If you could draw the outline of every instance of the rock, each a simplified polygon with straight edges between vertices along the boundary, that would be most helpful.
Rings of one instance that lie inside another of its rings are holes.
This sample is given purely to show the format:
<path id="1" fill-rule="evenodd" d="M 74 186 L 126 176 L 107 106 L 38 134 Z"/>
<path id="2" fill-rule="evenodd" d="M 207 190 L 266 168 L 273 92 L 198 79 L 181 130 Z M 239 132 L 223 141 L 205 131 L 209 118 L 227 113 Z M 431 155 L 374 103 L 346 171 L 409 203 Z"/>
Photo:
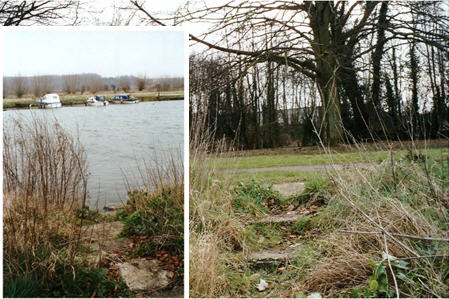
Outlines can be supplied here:
<path id="1" fill-rule="evenodd" d="M 258 252 L 250 254 L 249 259 L 250 261 L 254 262 L 273 261 L 277 261 L 288 260 L 290 256 L 289 255 L 288 253 L 280 252 L 275 252 L 268 251 L 264 252 Z"/>
<path id="2" fill-rule="evenodd" d="M 122 277 L 128 287 L 133 291 L 140 291 L 149 292 L 153 290 L 167 287 L 170 284 L 171 280 L 174 276 L 173 272 L 167 271 L 160 268 L 156 260 L 137 259 L 127 262 L 117 264 L 120 271 Z"/>
<path id="3" fill-rule="evenodd" d="M 268 287 L 268 283 L 265 280 L 261 279 L 260 280 L 259 284 L 256 285 L 256 287 L 258 290 L 259 291 L 263 291 Z"/>
<path id="4" fill-rule="evenodd" d="M 255 224 L 274 223 L 289 223 L 297 221 L 298 219 L 299 214 L 295 212 L 289 212 L 289 213 L 278 215 L 271 215 L 255 221 L 249 222 Z"/>
<path id="5" fill-rule="evenodd" d="M 273 184 L 273 189 L 277 191 L 283 196 L 287 197 L 293 195 L 299 194 L 299 193 L 303 192 L 305 186 L 304 182 L 290 182 L 292 183 Z"/>
<path id="6" fill-rule="evenodd" d="M 248 263 L 261 264 L 266 264 L 275 263 L 280 264 L 289 263 L 290 260 L 296 258 L 297 256 L 295 249 L 289 249 L 268 249 L 263 251 L 250 253 L 247 259 Z"/>

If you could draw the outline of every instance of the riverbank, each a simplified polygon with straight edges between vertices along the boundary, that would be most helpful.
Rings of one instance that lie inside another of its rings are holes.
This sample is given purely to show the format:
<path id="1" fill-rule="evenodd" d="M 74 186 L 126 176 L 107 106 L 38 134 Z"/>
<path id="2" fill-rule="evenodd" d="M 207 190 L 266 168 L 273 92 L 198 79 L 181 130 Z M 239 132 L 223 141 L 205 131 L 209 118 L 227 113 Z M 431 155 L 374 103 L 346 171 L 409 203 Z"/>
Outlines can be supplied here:
<path id="1" fill-rule="evenodd" d="M 184 198 L 182 157 L 165 149 L 165 153 L 170 160 L 154 157 L 149 161 L 137 160 L 140 176 L 127 176 L 124 200 L 126 204 L 113 215 L 104 215 L 88 206 L 90 180 L 96 183 L 87 159 L 94 152 L 85 147 L 81 139 L 70 133 L 68 125 L 40 117 L 36 114 L 27 121 L 11 118 L 4 131 L 3 146 L 4 175 L 3 186 L 4 195 L 3 228 L 4 297 L 84 297 L 139 297 L 182 296 L 183 284 L 183 257 L 184 241 L 183 208 Z M 100 138 L 101 134 L 95 136 L 97 153 L 100 148 L 109 154 L 113 150 L 105 149 L 108 145 L 117 150 L 117 143 L 105 143 Z M 84 110 L 83 118 L 87 124 L 91 117 L 99 120 L 94 110 L 83 107 L 75 110 Z M 72 109 L 57 109 L 54 113 L 66 113 L 66 119 L 70 117 Z M 98 198 L 105 197 L 107 188 L 103 182 Z M 176 103 L 161 103 L 153 105 L 148 103 L 141 106 L 172 106 Z M 134 148 L 128 133 L 126 148 Z M 111 181 L 109 169 L 100 167 L 109 174 L 101 177 Z M 161 133 L 146 122 L 145 129 Z M 19 114 L 27 111 L 9 111 L 3 115 Z M 110 110 L 133 111 L 129 106 Z M 140 112 L 148 117 L 150 113 L 137 109 L 135 116 Z M 117 140 L 123 141 L 123 134 L 116 134 Z M 175 135 L 167 132 L 172 144 Z M 40 157 L 35 159 L 22 159 L 18 157 Z M 105 163 L 112 164 L 110 155 Z M 116 121 L 118 117 L 107 116 Z M 115 136 L 107 135 L 108 140 Z M 130 122 L 137 122 L 134 117 Z M 161 114 L 161 109 L 155 113 Z M 170 116 L 167 121 L 172 122 Z"/>
<path id="2" fill-rule="evenodd" d="M 184 100 L 184 92 L 162 92 L 159 94 L 155 92 L 151 93 L 137 93 L 130 93 L 130 95 L 137 98 L 142 102 L 166 101 L 179 100 Z M 5 98 L 3 101 L 3 110 L 12 109 L 20 109 L 37 108 L 36 99 L 30 98 L 23 98 L 19 99 Z M 60 97 L 61 102 L 63 106 L 70 106 L 85 105 L 87 99 L 94 95 L 65 95 Z M 113 94 L 106 95 L 107 100 L 109 100 L 115 95 Z"/>

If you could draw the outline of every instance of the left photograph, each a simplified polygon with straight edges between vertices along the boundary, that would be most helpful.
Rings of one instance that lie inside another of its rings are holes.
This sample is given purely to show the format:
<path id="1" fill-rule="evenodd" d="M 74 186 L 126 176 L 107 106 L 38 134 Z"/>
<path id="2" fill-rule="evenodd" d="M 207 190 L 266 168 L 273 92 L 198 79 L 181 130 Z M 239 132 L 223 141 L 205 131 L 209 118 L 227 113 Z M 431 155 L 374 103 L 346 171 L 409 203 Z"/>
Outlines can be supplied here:
<path id="1" fill-rule="evenodd" d="M 184 109 L 185 33 L 181 30 L 166 28 L 102 28 L 73 30 L 59 27 L 4 29 L 3 39 L 3 293 L 5 297 L 184 297 Z"/>

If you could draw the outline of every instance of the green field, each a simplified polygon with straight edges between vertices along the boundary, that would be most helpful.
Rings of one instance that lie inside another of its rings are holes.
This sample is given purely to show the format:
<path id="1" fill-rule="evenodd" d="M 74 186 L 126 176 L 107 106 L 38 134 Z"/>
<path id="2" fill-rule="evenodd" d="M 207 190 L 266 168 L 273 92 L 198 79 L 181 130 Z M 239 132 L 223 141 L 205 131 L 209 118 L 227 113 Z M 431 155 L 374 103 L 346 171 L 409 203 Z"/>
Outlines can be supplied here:
<path id="1" fill-rule="evenodd" d="M 389 151 L 371 151 L 367 152 L 336 153 L 331 155 L 321 154 L 312 154 L 264 155 L 240 157 L 210 157 L 208 162 L 216 169 L 241 169 L 273 167 L 296 166 L 318 165 L 339 164 L 368 163 L 378 163 L 391 157 Z M 444 148 L 434 148 L 430 149 L 423 149 L 419 150 L 423 155 L 427 153 L 429 157 L 440 157 L 447 154 L 448 150 Z M 399 159 L 403 158 L 408 154 L 408 150 L 394 150 L 393 155 L 394 159 Z"/>

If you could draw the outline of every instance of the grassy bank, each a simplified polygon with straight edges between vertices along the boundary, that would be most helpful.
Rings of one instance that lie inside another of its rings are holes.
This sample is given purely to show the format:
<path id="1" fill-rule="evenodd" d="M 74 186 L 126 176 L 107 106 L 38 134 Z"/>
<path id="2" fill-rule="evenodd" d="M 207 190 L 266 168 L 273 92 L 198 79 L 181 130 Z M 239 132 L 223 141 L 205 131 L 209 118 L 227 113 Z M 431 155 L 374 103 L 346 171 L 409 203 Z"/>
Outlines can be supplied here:
<path id="1" fill-rule="evenodd" d="M 155 92 L 140 93 L 136 92 L 134 93 L 130 93 L 132 96 L 136 97 L 141 101 L 161 101 L 176 100 L 180 100 L 184 99 L 183 91 L 177 92 L 168 91 L 166 92 L 162 92 L 159 94 Z M 3 109 L 20 108 L 29 108 L 30 105 L 35 106 L 36 104 L 36 99 L 32 98 L 27 97 L 18 99 L 7 98 L 3 100 Z M 60 97 L 60 99 L 63 106 L 84 105 L 89 97 L 94 95 L 64 95 Z M 106 94 L 106 97 L 109 101 L 115 94 Z M 100 92 L 96 94 L 105 94 Z M 119 92 L 116 94 L 120 94 Z"/>
<path id="2" fill-rule="evenodd" d="M 449 229 L 447 220 L 449 216 L 449 202 L 447 198 L 449 165 L 447 151 L 443 149 L 396 149 L 391 157 L 389 150 L 367 151 L 356 148 L 349 152 L 334 155 L 312 154 L 302 155 L 262 154 L 232 157 L 218 158 L 206 154 L 199 145 L 191 149 L 190 214 L 190 296 L 195 297 L 303 297 L 307 296 L 340 297 L 447 297 L 449 293 Z M 373 162 L 373 167 L 366 169 L 340 170 L 328 173 L 321 171 L 266 171 L 258 173 L 221 173 L 219 169 L 240 169 L 279 166 L 345 163 L 357 162 Z M 305 189 L 295 195 L 284 196 L 274 190 L 270 184 L 305 181 Z M 293 221 L 275 222 L 263 220 L 290 214 L 297 215 Z M 277 260 L 260 260 L 261 254 L 284 257 Z M 213 163 L 202 163 L 207 158 Z"/>

